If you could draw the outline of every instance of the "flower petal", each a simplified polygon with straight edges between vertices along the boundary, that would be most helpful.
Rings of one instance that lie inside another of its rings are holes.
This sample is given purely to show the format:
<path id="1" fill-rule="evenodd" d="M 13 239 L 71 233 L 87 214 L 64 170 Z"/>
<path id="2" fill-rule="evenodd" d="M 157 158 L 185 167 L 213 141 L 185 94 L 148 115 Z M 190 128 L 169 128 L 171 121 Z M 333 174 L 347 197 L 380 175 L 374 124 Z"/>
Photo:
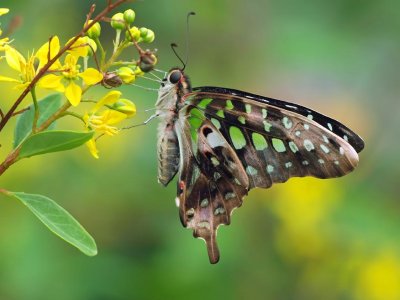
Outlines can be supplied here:
<path id="1" fill-rule="evenodd" d="M 94 138 L 93 138 L 87 142 L 86 145 L 88 148 L 91 154 L 94 158 L 99 159 L 98 152 L 99 152 L 96 146 L 96 143 Z"/>
<path id="2" fill-rule="evenodd" d="M 0 16 L 8 13 L 9 11 L 9 9 L 7 8 L 0 8 Z"/>
<path id="3" fill-rule="evenodd" d="M 39 82 L 38 81 L 38 86 L 44 88 L 53 90 L 61 92 L 64 92 L 64 87 L 61 81 L 63 77 L 62 76 L 58 76 L 53 74 L 49 74 L 41 78 Z"/>
<path id="4" fill-rule="evenodd" d="M 39 65 L 38 69 L 41 69 L 48 61 L 49 55 L 50 53 L 50 59 L 54 58 L 55 55 L 59 53 L 60 48 L 60 44 L 58 36 L 55 36 L 51 38 L 50 42 L 47 42 L 39 48 L 39 49 L 36 53 L 35 57 L 39 59 Z M 55 65 L 60 65 L 59 61 L 58 61 L 49 69 L 55 69 Z"/>
<path id="5" fill-rule="evenodd" d="M 102 99 L 98 101 L 91 111 L 94 112 L 95 112 L 105 105 L 109 105 L 113 104 L 118 101 L 122 93 L 120 91 L 114 90 L 109 92 L 102 98 Z"/>
<path id="6" fill-rule="evenodd" d="M 103 79 L 103 75 L 100 72 L 93 68 L 88 68 L 83 72 L 77 75 L 80 77 L 84 80 L 85 84 L 89 85 L 93 85 L 99 82 Z"/>
<path id="7" fill-rule="evenodd" d="M 22 66 L 22 65 L 26 65 L 26 61 L 24 57 L 15 49 L 11 47 L 7 47 L 5 51 L 5 55 L 7 63 L 10 67 L 19 72 L 21 72 Z"/>
<path id="8" fill-rule="evenodd" d="M 68 51 L 68 52 L 76 57 L 86 57 L 88 54 L 88 50 L 87 41 L 85 37 L 81 37 L 76 41 L 75 41 Z M 68 42 L 72 40 L 70 38 L 70 40 Z"/>
<path id="9" fill-rule="evenodd" d="M 123 113 L 113 110 L 105 110 L 102 114 L 104 122 L 105 123 L 108 125 L 114 125 L 119 123 L 128 117 L 127 116 L 127 115 Z"/>
<path id="10" fill-rule="evenodd" d="M 9 82 L 20 83 L 20 81 L 13 78 L 2 76 L 0 74 L 0 82 Z"/>
<path id="11" fill-rule="evenodd" d="M 71 80 L 69 84 L 65 89 L 65 95 L 71 104 L 71 105 L 75 106 L 79 105 L 80 101 L 81 101 L 82 91 L 80 86 L 76 84 L 72 81 Z"/>

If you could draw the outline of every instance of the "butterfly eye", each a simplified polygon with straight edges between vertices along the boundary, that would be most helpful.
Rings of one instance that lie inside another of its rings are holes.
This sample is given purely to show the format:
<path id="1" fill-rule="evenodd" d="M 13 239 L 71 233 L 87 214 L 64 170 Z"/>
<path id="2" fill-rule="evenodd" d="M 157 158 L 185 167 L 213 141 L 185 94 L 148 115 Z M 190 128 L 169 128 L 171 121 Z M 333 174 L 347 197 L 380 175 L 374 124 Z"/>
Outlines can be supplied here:
<path id="1" fill-rule="evenodd" d="M 182 73 L 178 70 L 171 72 L 171 74 L 169 76 L 169 82 L 173 84 L 175 84 L 179 82 L 182 76 Z"/>

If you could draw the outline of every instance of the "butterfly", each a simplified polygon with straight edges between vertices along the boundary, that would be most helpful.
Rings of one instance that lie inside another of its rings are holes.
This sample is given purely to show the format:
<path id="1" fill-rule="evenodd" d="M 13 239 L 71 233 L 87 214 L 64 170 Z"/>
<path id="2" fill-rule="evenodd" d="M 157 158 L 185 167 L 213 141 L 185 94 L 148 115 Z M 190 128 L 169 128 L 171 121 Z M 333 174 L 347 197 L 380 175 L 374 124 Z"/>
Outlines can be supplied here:
<path id="1" fill-rule="evenodd" d="M 328 178 L 339 177 L 349 173 L 357 166 L 359 159 L 358 154 L 364 147 L 364 142 L 358 135 L 341 123 L 308 108 L 295 104 L 231 89 L 206 86 L 192 89 L 188 76 L 179 68 L 172 68 L 161 83 L 156 104 L 156 114 L 160 119 L 158 131 L 158 181 L 166 187 L 177 174 L 177 194 L 176 201 L 183 226 L 192 229 L 194 237 L 205 239 L 210 263 L 217 263 L 220 256 L 216 240 L 217 230 L 220 225 L 230 225 L 232 211 L 242 205 L 243 198 L 253 188 L 269 188 L 275 183 L 282 183 L 293 177 L 313 176 L 319 178 Z"/>

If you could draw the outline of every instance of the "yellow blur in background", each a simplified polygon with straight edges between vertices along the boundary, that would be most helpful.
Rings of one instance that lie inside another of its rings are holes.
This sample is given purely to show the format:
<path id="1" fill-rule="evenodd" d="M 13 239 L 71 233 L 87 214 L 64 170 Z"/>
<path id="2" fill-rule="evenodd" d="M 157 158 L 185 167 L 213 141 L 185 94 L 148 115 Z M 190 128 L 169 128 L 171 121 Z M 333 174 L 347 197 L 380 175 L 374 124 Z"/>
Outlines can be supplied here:
<path id="1" fill-rule="evenodd" d="M 325 180 L 295 178 L 266 190 L 253 190 L 233 216 L 231 225 L 220 228 L 218 238 L 222 258 L 217 265 L 210 265 L 204 244 L 181 226 L 175 204 L 175 183 L 164 189 L 156 181 L 156 122 L 124 132 L 113 138 L 99 140 L 100 160 L 93 159 L 84 147 L 67 152 L 34 157 L 16 164 L 2 176 L 0 186 L 9 190 L 41 194 L 51 197 L 72 213 L 96 239 L 100 253 L 95 258 L 88 258 L 51 234 L 19 203 L 0 197 L 0 299 L 75 299 L 312 299 L 400 300 L 400 208 L 398 179 L 400 175 L 398 129 L 400 125 L 399 86 L 400 3 L 387 0 L 296 1 L 261 0 L 245 1 L 146 0 L 122 6 L 120 12 L 130 7 L 136 11 L 138 24 L 154 29 L 156 40 L 150 46 L 158 49 L 159 68 L 164 70 L 181 65 L 168 46 L 172 42 L 178 43 L 180 52 L 185 53 L 186 13 L 192 10 L 198 14 L 191 19 L 188 73 L 194 86 L 219 86 L 233 88 L 297 103 L 317 110 L 344 123 L 364 138 L 366 146 L 360 157 L 359 168 L 344 178 Z M 3 31 L 13 14 L 22 17 L 22 26 L 11 36 L 18 48 L 26 53 L 37 48 L 55 34 L 65 42 L 80 29 L 92 2 L 75 0 L 43 1 L 4 1 L 0 4 L 12 11 L 1 18 Z M 134 100 L 138 111 L 133 123 L 139 123 L 147 119 L 156 100 L 157 93 L 134 87 L 123 87 L 124 97 Z M 0 136 L 0 154 L 3 158 L 11 147 L 12 124 Z M 1 107 L 8 107 L 18 94 L 2 84 Z M 103 28 L 102 37 L 112 44 L 113 30 Z M 156 84 L 142 80 L 141 85 L 158 89 Z M 60 127 L 76 126 L 74 122 L 62 121 Z M 106 1 L 96 1 L 99 11 Z M 101 95 L 101 89 L 93 91 L 91 95 Z M 1 63 L 0 73 L 6 69 Z"/>

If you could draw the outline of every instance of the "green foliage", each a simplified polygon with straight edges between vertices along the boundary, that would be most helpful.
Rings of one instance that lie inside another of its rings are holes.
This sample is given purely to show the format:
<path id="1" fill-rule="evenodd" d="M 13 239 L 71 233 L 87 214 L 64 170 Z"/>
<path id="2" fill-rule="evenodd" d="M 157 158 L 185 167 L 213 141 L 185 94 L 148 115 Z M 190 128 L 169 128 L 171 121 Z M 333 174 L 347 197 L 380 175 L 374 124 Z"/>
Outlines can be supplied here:
<path id="1" fill-rule="evenodd" d="M 16 148 L 25 138 L 31 134 L 32 130 L 32 126 L 35 112 L 33 104 L 28 107 L 28 110 L 18 117 L 14 133 L 14 137 L 13 148 Z M 61 98 L 61 94 L 57 93 L 58 94 L 52 94 L 46 97 L 42 100 L 38 102 L 39 110 L 39 116 L 37 126 L 39 126 L 58 110 L 61 106 L 62 103 Z M 48 129 L 54 128 L 56 122 L 53 122 Z"/>
<path id="2" fill-rule="evenodd" d="M 47 153 L 69 150 L 81 146 L 92 138 L 94 133 L 92 132 L 63 131 L 62 131 L 47 131 L 36 134 L 29 137 L 22 143 L 18 158 L 19 159 Z"/>
<path id="3" fill-rule="evenodd" d="M 16 198 L 29 208 L 43 224 L 47 226 L 51 231 L 63 239 L 77 248 L 85 254 L 89 256 L 93 256 L 97 254 L 97 248 L 94 240 L 84 228 L 79 223 L 73 216 L 51 199 L 42 195 L 32 194 L 28 194 L 20 192 L 9 192 L 8 195 Z"/>

